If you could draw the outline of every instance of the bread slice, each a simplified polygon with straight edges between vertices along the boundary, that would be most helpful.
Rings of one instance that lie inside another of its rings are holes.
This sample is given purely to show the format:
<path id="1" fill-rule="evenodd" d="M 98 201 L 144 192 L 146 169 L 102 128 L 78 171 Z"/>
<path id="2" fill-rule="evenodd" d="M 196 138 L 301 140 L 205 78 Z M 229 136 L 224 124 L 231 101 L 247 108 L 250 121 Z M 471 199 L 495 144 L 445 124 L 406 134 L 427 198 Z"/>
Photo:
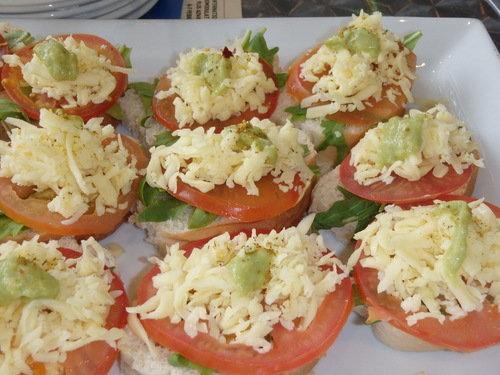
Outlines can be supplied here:
<path id="1" fill-rule="evenodd" d="M 121 372 L 126 375 L 199 375 L 199 370 L 192 369 L 184 367 L 176 367 L 172 366 L 168 363 L 167 358 L 175 353 L 164 347 L 156 343 L 153 344 L 155 353 L 151 351 L 146 343 L 142 340 L 131 330 L 129 326 L 125 326 L 127 337 L 119 341 L 118 346 L 120 351 L 119 360 L 119 364 Z M 313 369 L 321 357 L 320 357 L 298 368 L 280 375 L 314 375 Z M 220 372 L 214 371 L 212 375 L 222 375 Z"/>
<path id="2" fill-rule="evenodd" d="M 388 321 L 378 321 L 375 323 L 371 324 L 371 328 L 374 335 L 380 342 L 396 350 L 413 352 L 434 351 L 445 350 L 445 349 L 433 344 L 427 342 L 421 339 L 411 335 L 393 326 Z M 353 311 L 365 320 L 368 318 L 368 311 L 366 305 L 358 305 L 353 308 Z"/>
<path id="3" fill-rule="evenodd" d="M 140 96 L 132 89 L 127 89 L 118 102 L 122 109 L 124 116 L 122 123 L 123 127 L 133 134 L 143 146 L 145 152 L 148 155 L 149 148 L 155 143 L 157 135 L 166 131 L 167 129 L 153 118 L 151 116 L 144 124 L 140 124 L 146 115 Z"/>
<path id="4" fill-rule="evenodd" d="M 337 201 L 343 200 L 345 196 L 337 189 L 341 186 L 339 171 L 340 169 L 338 165 L 337 167 L 320 176 L 311 194 L 311 203 L 308 209 L 308 213 L 317 213 L 326 211 Z M 344 244 L 350 244 L 355 233 L 357 222 L 352 222 L 342 227 L 330 229 L 336 240 L 337 240 Z"/>
<path id="5" fill-rule="evenodd" d="M 154 343 L 154 349 L 156 353 L 150 351 L 146 343 L 133 333 L 128 324 L 125 328 L 127 337 L 119 341 L 118 346 L 120 351 L 119 358 L 119 366 L 122 374 L 127 375 L 199 375 L 199 371 L 193 369 L 181 367 L 176 367 L 169 365 L 167 361 L 168 357 L 176 353 L 160 345 Z M 220 375 L 214 371 L 213 375 Z"/>
<path id="6" fill-rule="evenodd" d="M 427 351 L 436 351 L 445 350 L 445 349 L 436 345 L 427 342 L 421 339 L 411 335 L 393 326 L 389 322 L 381 321 L 370 325 L 375 336 L 378 340 L 394 349 L 402 351 L 420 352 Z"/>
<path id="7" fill-rule="evenodd" d="M 188 229 L 188 221 L 192 211 L 188 210 L 179 218 L 158 223 L 152 222 L 137 222 L 137 216 L 144 206 L 139 202 L 137 211 L 129 217 L 129 222 L 144 230 L 146 234 L 145 240 L 158 248 L 160 252 L 165 253 L 167 247 L 175 243 L 183 244 L 189 242 L 218 235 L 227 232 L 234 232 L 249 229 L 274 229 L 279 230 L 285 227 L 297 225 L 303 217 L 310 203 L 313 186 L 311 183 L 308 188 L 296 205 L 278 216 L 273 218 L 250 223 L 222 217 L 218 217 L 215 221 L 208 226 L 196 229 Z"/>

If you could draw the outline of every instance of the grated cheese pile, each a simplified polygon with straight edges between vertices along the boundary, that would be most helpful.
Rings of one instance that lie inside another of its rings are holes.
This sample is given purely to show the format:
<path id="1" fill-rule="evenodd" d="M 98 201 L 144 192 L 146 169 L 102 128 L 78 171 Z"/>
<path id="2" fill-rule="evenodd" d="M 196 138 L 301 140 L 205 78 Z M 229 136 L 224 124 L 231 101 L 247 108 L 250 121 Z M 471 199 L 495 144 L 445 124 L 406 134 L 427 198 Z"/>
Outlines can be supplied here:
<path id="1" fill-rule="evenodd" d="M 77 259 L 65 259 L 58 249 L 58 242 L 38 243 L 38 237 L 19 245 L 13 241 L 0 245 L 0 260 L 13 253 L 32 261 L 59 281 L 60 291 L 56 299 L 36 299 L 24 304 L 19 298 L 5 306 L 0 306 L 0 374 L 32 374 L 26 362 L 30 357 L 36 362 L 46 363 L 48 369 L 53 364 L 65 362 L 67 352 L 77 349 L 91 342 L 102 340 L 116 348 L 116 341 L 126 335 L 122 329 L 114 328 L 109 330 L 104 328 L 109 310 L 116 296 L 109 292 L 109 284 L 113 277 L 110 271 L 104 268 L 106 259 L 105 250 L 92 238 L 81 243 L 83 255 Z"/>
<path id="2" fill-rule="evenodd" d="M 215 129 L 211 128 L 207 131 L 200 127 L 193 129 L 180 129 L 172 133 L 180 138 L 171 146 L 160 146 L 150 148 L 151 158 L 147 168 L 146 178 L 149 185 L 171 191 L 177 192 L 177 178 L 203 192 L 211 191 L 217 185 L 225 184 L 230 187 L 240 185 L 246 188 L 249 195 L 258 195 L 259 191 L 255 183 L 267 174 L 271 174 L 281 190 L 286 191 L 293 188 L 295 176 L 298 172 L 303 183 L 309 183 L 314 176 L 304 159 L 304 147 L 299 141 L 300 133 L 289 121 L 283 126 L 278 126 L 269 120 L 261 120 L 254 118 L 249 123 L 263 130 L 269 139 L 276 147 L 278 151 L 277 162 L 273 165 L 266 163 L 267 154 L 256 147 L 242 149 L 237 144 L 239 136 L 235 128 L 226 128 L 220 133 L 214 133 Z"/>
<path id="3" fill-rule="evenodd" d="M 468 204 L 472 211 L 472 220 L 468 227 L 466 256 L 458 271 L 456 283 L 448 277 L 444 261 L 445 253 L 451 247 L 451 238 L 456 225 L 450 215 L 436 215 L 433 211 L 435 205 L 414 207 L 409 210 L 403 210 L 397 206 L 387 206 L 385 211 L 377 216 L 376 220 L 364 230 L 356 234 L 354 238 L 363 242 L 348 261 L 348 268 L 357 262 L 361 253 L 369 256 L 360 261 L 362 266 L 378 270 L 378 292 L 384 292 L 402 299 L 401 307 L 408 314 L 407 323 L 411 326 L 421 319 L 430 318 L 437 319 L 442 323 L 447 317 L 451 320 L 463 317 L 470 311 L 481 310 L 486 297 L 495 305 L 500 306 L 500 221 L 481 199 Z M 424 305 L 427 311 L 419 311 Z"/>
<path id="4" fill-rule="evenodd" d="M 240 42 L 236 41 L 230 51 L 234 54 L 229 58 L 231 63 L 230 77 L 224 79 L 223 83 L 228 88 L 222 93 L 217 95 L 207 83 L 202 76 L 194 74 L 192 65 L 194 57 L 201 53 L 209 54 L 214 53 L 220 53 L 220 50 L 210 48 L 202 49 L 193 49 L 189 52 L 180 56 L 176 67 L 170 68 L 167 72 L 168 77 L 171 81 L 171 88 L 167 91 L 160 91 L 155 95 L 159 100 L 174 95 L 178 96 L 174 99 L 175 111 L 175 116 L 180 128 L 191 125 L 194 121 L 203 124 L 212 119 L 225 120 L 248 109 L 256 110 L 260 113 L 265 113 L 269 109 L 264 105 L 266 94 L 276 91 L 277 87 L 273 79 L 266 76 L 257 53 L 247 52 L 242 49 Z"/>
<path id="5" fill-rule="evenodd" d="M 425 112 L 413 109 L 404 118 L 422 116 L 424 120 L 422 130 L 422 144 L 420 152 L 411 155 L 403 160 L 399 160 L 388 166 L 384 166 L 380 169 L 376 166 L 381 139 L 383 124 L 379 123 L 377 127 L 369 130 L 356 146 L 352 147 L 350 164 L 356 167 L 354 177 L 359 184 L 368 185 L 378 181 L 382 181 L 387 184 L 391 183 L 394 179 L 394 175 L 402 177 L 411 181 L 415 181 L 430 172 L 437 177 L 443 177 L 452 167 L 459 175 L 471 165 L 484 168 L 483 159 L 475 159 L 480 145 L 472 140 L 472 133 L 464 123 L 447 111 L 445 105 L 439 104 Z"/>
<path id="6" fill-rule="evenodd" d="M 262 353 L 269 351 L 273 344 L 265 338 L 279 322 L 287 329 L 306 329 L 313 319 L 325 295 L 334 291 L 336 287 L 348 274 L 344 272 L 338 273 L 337 266 L 345 270 L 341 263 L 326 247 L 321 236 L 307 234 L 315 215 L 309 215 L 296 227 L 284 229 L 280 232 L 273 231 L 268 235 L 250 235 L 240 234 L 231 239 L 228 233 L 215 237 L 200 249 L 194 249 L 188 259 L 177 244 L 171 247 L 163 260 L 155 258 L 151 260 L 159 265 L 161 273 L 154 277 L 153 284 L 158 293 L 140 306 L 128 308 L 128 312 L 139 314 L 142 319 L 161 319 L 167 317 L 174 323 L 184 321 L 184 329 L 189 336 L 194 337 L 200 332 L 204 332 L 224 343 L 243 343 Z M 234 281 L 226 265 L 234 257 L 243 257 L 247 251 L 263 248 L 273 253 L 269 279 L 264 289 L 259 289 L 244 295 L 239 294 Z M 332 265 L 334 270 L 321 268 Z"/>
<path id="7" fill-rule="evenodd" d="M 112 65 L 111 61 L 97 51 L 86 46 L 83 41 L 78 42 L 70 35 L 62 43 L 65 48 L 77 56 L 79 71 L 78 77 L 73 81 L 66 80 L 60 81 L 54 80 L 47 68 L 35 53 L 31 60 L 25 63 L 15 54 L 3 56 L 3 61 L 12 67 L 20 67 L 24 79 L 31 88 L 33 93 L 44 94 L 57 100 L 64 99 L 67 103 L 61 107 L 68 108 L 79 106 L 84 106 L 90 103 L 98 104 L 106 101 L 116 86 L 116 79 L 112 73 L 117 72 L 129 74 L 134 70 Z"/>
<path id="8" fill-rule="evenodd" d="M 317 52 L 301 65 L 301 76 L 305 81 L 314 83 L 312 95 L 302 101 L 301 106 L 308 107 L 306 117 L 311 118 L 318 118 L 341 111 L 346 112 L 366 109 L 368 99 L 372 97 L 377 101 L 381 100 L 384 86 L 393 85 L 397 88 L 389 88 L 385 95 L 393 104 L 397 95 L 403 93 L 410 102 L 414 100 L 410 91 L 412 83 L 417 77 L 408 66 L 406 57 L 411 52 L 405 47 L 401 49 L 402 37 L 385 29 L 381 22 L 382 14 L 378 12 L 368 15 L 361 11 L 359 16 L 353 15 L 353 19 L 348 26 L 351 29 L 363 28 L 372 32 L 380 41 L 380 52 L 377 57 L 372 57 L 367 53 L 352 53 L 347 49 L 342 49 L 335 51 L 325 45 L 321 46 Z M 315 104 L 321 104 L 314 107 L 310 107 Z"/>
<path id="9" fill-rule="evenodd" d="M 0 141 L 0 158 L 1 162 L 0 177 L 7 177 L 14 183 L 23 186 L 35 185 L 38 192 L 52 190 L 56 196 L 47 203 L 49 211 L 61 213 L 66 219 L 63 223 L 69 224 L 75 221 L 95 204 L 95 210 L 99 216 L 106 212 L 126 208 L 127 203 L 119 204 L 118 199 L 121 194 L 126 194 L 130 191 L 132 183 L 141 172 L 136 169 L 136 157 L 130 154 L 121 141 L 120 135 L 114 139 L 116 134 L 112 125 L 102 126 L 102 118 L 94 118 L 85 123 L 78 117 L 62 117 L 46 109 L 41 109 L 39 127 L 19 119 L 9 118 L 5 121 L 13 127 L 9 142 Z M 104 140 L 111 140 L 107 146 L 103 146 Z"/>

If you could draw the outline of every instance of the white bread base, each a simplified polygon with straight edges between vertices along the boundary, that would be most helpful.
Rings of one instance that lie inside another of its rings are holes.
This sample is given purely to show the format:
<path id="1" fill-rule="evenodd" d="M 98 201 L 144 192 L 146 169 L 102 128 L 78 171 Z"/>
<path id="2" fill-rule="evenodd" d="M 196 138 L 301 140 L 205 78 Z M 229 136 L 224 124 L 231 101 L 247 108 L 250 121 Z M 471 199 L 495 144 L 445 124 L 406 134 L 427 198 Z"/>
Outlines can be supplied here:
<path id="1" fill-rule="evenodd" d="M 409 334 L 393 326 L 389 323 L 385 321 L 379 321 L 370 325 L 374 335 L 380 342 L 396 350 L 403 351 L 413 352 L 436 351 L 445 350 L 445 349 Z M 368 318 L 368 312 L 366 306 L 362 305 L 353 307 L 353 311 L 365 320 Z"/>
<path id="2" fill-rule="evenodd" d="M 389 322 L 381 321 L 371 325 L 372 331 L 375 336 L 379 341 L 392 348 L 397 350 L 414 352 L 435 351 L 445 350 L 444 348 L 430 343 L 409 334 L 393 326 Z"/>
<path id="3" fill-rule="evenodd" d="M 319 178 L 312 192 L 311 199 L 311 203 L 308 210 L 308 213 L 317 213 L 326 211 L 337 201 L 343 200 L 344 198 L 343 194 L 336 188 L 341 185 L 340 183 L 339 166 L 326 173 Z M 342 227 L 330 229 L 336 240 L 344 244 L 348 244 L 352 242 L 352 239 L 355 233 L 357 222 L 352 222 Z"/>
<path id="4" fill-rule="evenodd" d="M 166 131 L 167 129 L 153 118 L 149 118 L 142 127 L 141 122 L 145 115 L 145 112 L 139 95 L 132 89 L 128 89 L 118 101 L 125 117 L 122 121 L 122 125 L 135 136 L 144 147 L 144 151 L 148 154 L 150 147 L 154 144 L 156 140 L 155 136 Z"/>
<path id="5" fill-rule="evenodd" d="M 119 364 L 121 372 L 126 375 L 199 375 L 199 371 L 193 369 L 182 367 L 174 367 L 168 364 L 167 358 L 175 353 L 160 345 L 154 344 L 158 354 L 154 355 L 149 349 L 146 343 L 133 333 L 127 325 L 125 329 L 128 335 L 127 338 L 120 340 L 118 346 L 120 350 L 119 360 Z M 320 357 L 298 368 L 282 374 L 283 375 L 314 375 L 313 369 L 321 357 Z M 213 375 L 221 375 L 221 373 L 214 370 Z"/>
<path id="6" fill-rule="evenodd" d="M 153 244 L 161 253 L 165 253 L 167 247 L 175 243 L 185 244 L 186 243 L 221 234 L 225 232 L 235 232 L 247 229 L 273 229 L 280 230 L 285 227 L 297 225 L 303 217 L 310 202 L 313 184 L 311 184 L 301 199 L 295 206 L 276 217 L 251 223 L 243 222 L 232 219 L 222 217 L 218 217 L 213 223 L 205 227 L 197 229 L 188 229 L 187 225 L 191 211 L 189 209 L 179 218 L 158 223 L 152 222 L 137 222 L 137 216 L 144 206 L 139 202 L 137 212 L 130 216 L 129 222 L 144 230 L 146 234 L 145 240 L 149 243 Z"/>
<path id="7" fill-rule="evenodd" d="M 126 325 L 125 330 L 127 334 L 127 338 L 120 340 L 118 345 L 120 350 L 119 359 L 119 364 L 121 372 L 126 375 L 198 375 L 199 371 L 192 369 L 181 367 L 175 367 L 168 364 L 167 358 L 175 353 L 157 344 L 155 346 L 158 354 L 156 356 L 150 352 L 148 347 L 145 342 L 140 339 Z M 220 374 L 215 372 L 212 375 Z"/>

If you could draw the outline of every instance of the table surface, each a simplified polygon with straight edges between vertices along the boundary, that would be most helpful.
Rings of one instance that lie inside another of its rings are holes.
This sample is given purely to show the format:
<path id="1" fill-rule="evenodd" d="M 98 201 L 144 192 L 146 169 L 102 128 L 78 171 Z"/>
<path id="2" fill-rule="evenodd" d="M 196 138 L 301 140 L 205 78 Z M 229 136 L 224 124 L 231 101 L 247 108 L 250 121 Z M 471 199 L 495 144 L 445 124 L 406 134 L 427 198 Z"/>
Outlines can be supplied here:
<path id="1" fill-rule="evenodd" d="M 314 17 L 337 16 L 350 16 L 363 8 L 366 12 L 380 11 L 383 15 L 390 16 L 449 17 L 476 18 L 482 21 L 499 50 L 500 50 L 500 17 L 488 1 L 468 0 L 381 0 L 374 1 L 363 0 L 241 0 L 242 14 L 243 18 L 268 17 Z M 183 3 L 179 0 L 161 0 L 142 18 L 151 18 L 155 19 L 168 18 L 177 11 L 172 12 L 172 7 L 178 7 Z"/>

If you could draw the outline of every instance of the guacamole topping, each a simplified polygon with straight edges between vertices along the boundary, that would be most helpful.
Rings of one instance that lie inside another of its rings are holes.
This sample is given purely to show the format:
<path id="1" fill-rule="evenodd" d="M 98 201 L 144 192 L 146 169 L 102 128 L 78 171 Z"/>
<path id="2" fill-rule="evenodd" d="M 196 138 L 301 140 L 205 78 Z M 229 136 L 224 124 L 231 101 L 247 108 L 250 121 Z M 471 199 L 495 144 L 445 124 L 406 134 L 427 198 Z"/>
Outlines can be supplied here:
<path id="1" fill-rule="evenodd" d="M 77 79 L 79 72 L 78 59 L 76 55 L 65 48 L 63 44 L 53 39 L 49 39 L 34 46 L 33 51 L 46 67 L 54 80 L 59 81 L 73 81 Z"/>
<path id="2" fill-rule="evenodd" d="M 212 53 L 208 54 L 202 53 L 198 53 L 194 58 L 192 63 L 193 73 L 202 77 L 213 90 L 215 94 L 220 95 L 228 88 L 224 83 L 224 80 L 230 77 L 231 64 L 231 60 L 227 58 L 221 53 Z"/>
<path id="3" fill-rule="evenodd" d="M 276 163 L 278 155 L 276 146 L 273 143 L 267 136 L 265 132 L 261 128 L 254 126 L 248 122 L 243 122 L 233 127 L 237 129 L 238 138 L 235 144 L 242 150 L 251 149 L 252 147 L 256 147 L 258 151 L 266 152 L 267 156 L 266 163 L 273 165 Z"/>
<path id="4" fill-rule="evenodd" d="M 382 125 L 382 133 L 380 146 L 378 150 L 377 168 L 381 169 L 384 166 L 389 166 L 397 161 L 404 160 L 411 155 L 419 152 L 422 145 L 422 129 L 424 121 L 423 116 L 408 117 L 402 118 L 397 116 L 390 119 Z"/>
<path id="5" fill-rule="evenodd" d="M 373 33 L 371 31 L 364 28 L 356 28 L 354 29 L 343 29 L 338 34 L 331 37 L 325 41 L 326 46 L 334 51 L 338 51 L 342 49 L 347 49 L 353 54 L 358 54 L 367 53 L 371 58 L 375 59 L 379 54 L 381 50 L 380 39 Z"/>
<path id="6" fill-rule="evenodd" d="M 259 249 L 250 253 L 246 253 L 242 256 L 235 255 L 227 265 L 227 266 L 240 294 L 245 295 L 253 291 L 263 289 L 266 283 L 271 265 L 273 255 L 270 251 L 263 249 Z"/>
<path id="7" fill-rule="evenodd" d="M 467 241 L 468 231 L 472 218 L 472 212 L 466 201 L 458 200 L 441 203 L 433 212 L 438 215 L 449 215 L 455 226 L 452 233 L 450 246 L 445 252 L 443 260 L 443 268 L 444 276 L 453 284 L 457 284 L 458 275 L 458 271 L 465 259 L 467 251 Z"/>
<path id="8" fill-rule="evenodd" d="M 0 306 L 5 306 L 15 299 L 21 298 L 26 302 L 36 299 L 48 299 L 55 298 L 59 292 L 59 282 L 51 275 L 42 269 L 35 263 L 23 257 L 14 255 L 10 255 L 0 261 Z"/>

